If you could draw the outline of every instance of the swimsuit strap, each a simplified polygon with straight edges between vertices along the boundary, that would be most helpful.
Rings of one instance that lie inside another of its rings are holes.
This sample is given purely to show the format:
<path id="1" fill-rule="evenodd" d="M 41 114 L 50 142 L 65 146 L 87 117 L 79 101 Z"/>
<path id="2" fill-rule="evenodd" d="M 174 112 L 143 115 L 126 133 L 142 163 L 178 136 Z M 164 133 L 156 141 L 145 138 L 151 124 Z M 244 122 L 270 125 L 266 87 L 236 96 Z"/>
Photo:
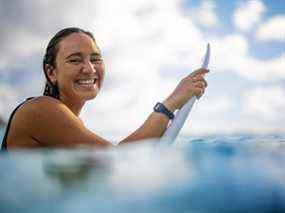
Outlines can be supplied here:
<path id="1" fill-rule="evenodd" d="M 29 98 L 28 98 L 23 102 L 16 107 L 11 114 L 8 122 L 4 136 L 2 141 L 1 150 L 3 151 L 7 151 L 7 139 L 11 123 L 12 119 L 18 108 L 24 104 L 24 103 L 33 98 L 35 97 L 31 97 Z"/>

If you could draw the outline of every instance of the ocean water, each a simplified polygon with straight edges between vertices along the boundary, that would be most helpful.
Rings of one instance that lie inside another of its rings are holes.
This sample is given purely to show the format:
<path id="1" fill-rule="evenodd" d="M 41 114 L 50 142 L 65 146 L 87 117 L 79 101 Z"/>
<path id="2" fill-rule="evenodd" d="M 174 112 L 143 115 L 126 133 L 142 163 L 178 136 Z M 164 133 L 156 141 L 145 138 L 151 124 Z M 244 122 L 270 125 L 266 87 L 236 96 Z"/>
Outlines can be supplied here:
<path id="1" fill-rule="evenodd" d="M 5 129 L 0 127 L 0 145 L 1 145 L 4 135 L 4 133 Z"/>
<path id="2" fill-rule="evenodd" d="M 285 137 L 281 135 L 269 135 L 265 136 L 243 135 L 225 136 L 191 137 L 180 137 L 176 146 L 166 146 L 152 141 L 139 144 L 106 150 L 45 150 L 29 152 L 23 151 L 4 153 L 0 154 L 0 212 L 33 212 L 37 213 L 54 212 L 68 213 L 77 212 L 114 212 L 118 213 L 129 212 L 188 212 L 202 213 L 207 212 L 227 213 L 232 212 L 285 212 Z"/>

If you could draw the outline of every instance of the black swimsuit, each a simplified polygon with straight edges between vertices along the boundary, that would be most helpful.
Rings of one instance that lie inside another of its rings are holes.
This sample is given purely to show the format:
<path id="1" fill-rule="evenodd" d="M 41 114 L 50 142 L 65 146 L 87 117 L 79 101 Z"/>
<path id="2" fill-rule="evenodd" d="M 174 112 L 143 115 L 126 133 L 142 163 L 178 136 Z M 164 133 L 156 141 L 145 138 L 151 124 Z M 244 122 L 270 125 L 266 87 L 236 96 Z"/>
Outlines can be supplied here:
<path id="1" fill-rule="evenodd" d="M 24 104 L 24 103 L 33 98 L 34 97 L 29 97 L 31 98 L 28 98 L 23 102 L 16 107 L 11 114 L 9 119 L 8 124 L 6 128 L 6 129 L 3 139 L 1 147 L 2 152 L 3 151 L 7 151 L 7 139 L 10 127 L 12 120 L 12 119 L 18 108 Z"/>

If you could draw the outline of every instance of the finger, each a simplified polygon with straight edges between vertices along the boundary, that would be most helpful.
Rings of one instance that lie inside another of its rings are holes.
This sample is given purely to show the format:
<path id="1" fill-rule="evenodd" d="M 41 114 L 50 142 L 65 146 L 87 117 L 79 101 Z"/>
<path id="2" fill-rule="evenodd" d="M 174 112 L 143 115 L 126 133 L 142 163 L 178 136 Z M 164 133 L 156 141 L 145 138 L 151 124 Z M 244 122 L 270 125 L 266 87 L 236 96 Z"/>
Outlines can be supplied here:
<path id="1" fill-rule="evenodd" d="M 193 91 L 195 95 L 195 96 L 199 96 L 204 93 L 204 88 L 196 87 Z"/>
<path id="2" fill-rule="evenodd" d="M 204 88 L 204 83 L 202 82 L 195 82 L 194 85 L 195 87 L 200 88 Z"/>
<path id="3" fill-rule="evenodd" d="M 203 94 L 198 95 L 200 96 L 195 96 L 198 98 L 196 99 L 200 99 L 203 95 Z"/>
<path id="4" fill-rule="evenodd" d="M 190 76 L 203 75 L 208 73 L 209 71 L 210 70 L 203 68 L 199 68 L 201 69 L 198 69 L 191 73 Z"/>
<path id="5" fill-rule="evenodd" d="M 192 80 L 193 83 L 197 82 L 201 82 L 199 81 L 204 82 L 206 88 L 208 84 L 207 82 L 203 77 L 199 76 L 200 77 L 193 77 Z"/>
<path id="6" fill-rule="evenodd" d="M 205 75 L 200 74 L 199 75 L 195 75 L 195 76 L 190 75 L 185 78 L 187 81 L 190 80 L 192 82 L 200 81 L 202 81 L 200 80 L 205 81 L 204 76 Z"/>
<path id="7" fill-rule="evenodd" d="M 200 75 L 198 76 L 191 77 L 191 81 L 194 82 L 196 82 L 201 80 L 204 78 Z"/>
<path id="8" fill-rule="evenodd" d="M 200 89 L 196 96 L 199 100 L 203 95 L 205 91 L 204 89 Z"/>
<path id="9" fill-rule="evenodd" d="M 208 86 L 207 82 L 203 79 L 198 81 L 193 81 L 195 87 L 196 86 L 197 86 L 201 88 L 206 88 Z"/>

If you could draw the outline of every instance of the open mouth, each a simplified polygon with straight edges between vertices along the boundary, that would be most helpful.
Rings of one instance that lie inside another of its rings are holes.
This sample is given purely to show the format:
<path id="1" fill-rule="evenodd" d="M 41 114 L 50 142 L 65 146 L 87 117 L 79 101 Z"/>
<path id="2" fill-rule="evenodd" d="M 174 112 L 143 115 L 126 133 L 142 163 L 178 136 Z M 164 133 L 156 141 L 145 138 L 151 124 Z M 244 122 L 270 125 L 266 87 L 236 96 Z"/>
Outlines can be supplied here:
<path id="1" fill-rule="evenodd" d="M 98 80 L 98 77 L 94 77 L 96 78 L 88 79 L 80 79 L 75 81 L 75 83 L 83 87 L 89 87 L 87 88 L 92 87 L 97 83 Z"/>

